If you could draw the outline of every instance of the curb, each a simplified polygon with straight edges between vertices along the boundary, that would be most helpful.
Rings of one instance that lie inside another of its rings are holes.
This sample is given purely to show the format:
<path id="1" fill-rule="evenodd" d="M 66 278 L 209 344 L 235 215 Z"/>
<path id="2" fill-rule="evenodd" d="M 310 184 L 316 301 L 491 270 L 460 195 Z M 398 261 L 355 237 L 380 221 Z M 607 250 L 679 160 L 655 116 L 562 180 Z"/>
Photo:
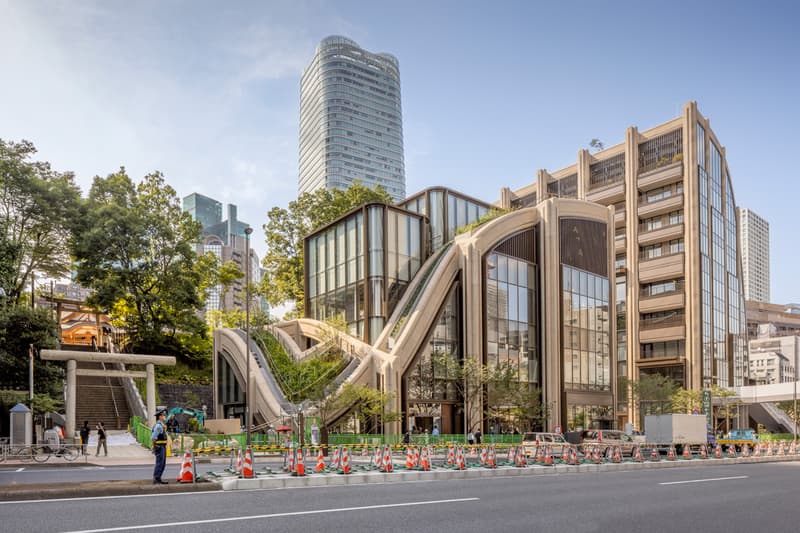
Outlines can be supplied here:
<path id="1" fill-rule="evenodd" d="M 150 480 L 144 481 L 138 480 L 136 481 L 111 481 L 47 484 L 33 484 L 6 486 L 0 487 L 0 501 L 42 500 L 49 499 L 131 495 L 176 493 L 181 492 L 199 492 L 220 490 L 219 483 L 208 483 L 184 484 L 172 482 L 168 485 L 153 485 Z"/>
<path id="2" fill-rule="evenodd" d="M 313 474 L 302 477 L 292 477 L 287 474 L 277 476 L 252 479 L 228 479 L 221 482 L 222 489 L 226 491 L 264 489 L 285 489 L 306 487 L 356 485 L 374 483 L 445 480 L 527 476 L 546 476 L 581 473 L 591 473 L 676 468 L 696 466 L 721 466 L 741 464 L 800 461 L 800 457 L 794 456 L 784 457 L 730 458 L 701 460 L 700 459 L 635 463 L 588 464 L 574 465 L 534 466 L 521 468 L 509 467 L 499 467 L 495 469 L 484 469 L 420 471 L 396 471 L 391 473 L 371 472 L 346 475 L 336 474 Z"/>

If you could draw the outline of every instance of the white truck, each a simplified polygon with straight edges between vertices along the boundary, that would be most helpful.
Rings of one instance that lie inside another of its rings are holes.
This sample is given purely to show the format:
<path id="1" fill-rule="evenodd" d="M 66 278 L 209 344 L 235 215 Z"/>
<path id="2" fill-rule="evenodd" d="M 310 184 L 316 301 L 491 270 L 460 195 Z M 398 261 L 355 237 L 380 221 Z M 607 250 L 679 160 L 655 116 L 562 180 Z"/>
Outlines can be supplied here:
<path id="1" fill-rule="evenodd" d="M 706 416 L 702 415 L 682 414 L 668 414 L 664 415 L 645 415 L 645 433 L 647 443 L 655 446 L 660 450 L 668 450 L 671 445 L 676 447 L 676 451 L 680 454 L 686 445 L 697 447 L 707 443 L 708 436 Z"/>

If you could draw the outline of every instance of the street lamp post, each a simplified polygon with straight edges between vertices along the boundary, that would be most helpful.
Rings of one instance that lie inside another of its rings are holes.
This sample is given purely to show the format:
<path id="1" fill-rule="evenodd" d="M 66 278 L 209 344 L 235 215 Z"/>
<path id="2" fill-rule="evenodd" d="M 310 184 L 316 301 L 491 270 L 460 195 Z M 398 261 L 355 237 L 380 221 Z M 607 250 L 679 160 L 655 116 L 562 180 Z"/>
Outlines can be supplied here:
<path id="1" fill-rule="evenodd" d="M 250 388 L 250 337 L 249 326 L 250 290 L 250 236 L 252 233 L 253 229 L 249 227 L 245 229 L 246 241 L 246 254 L 245 258 L 246 266 L 245 309 L 246 363 L 245 405 L 246 444 L 249 447 L 251 443 L 251 412 L 250 405 L 251 401 Z"/>

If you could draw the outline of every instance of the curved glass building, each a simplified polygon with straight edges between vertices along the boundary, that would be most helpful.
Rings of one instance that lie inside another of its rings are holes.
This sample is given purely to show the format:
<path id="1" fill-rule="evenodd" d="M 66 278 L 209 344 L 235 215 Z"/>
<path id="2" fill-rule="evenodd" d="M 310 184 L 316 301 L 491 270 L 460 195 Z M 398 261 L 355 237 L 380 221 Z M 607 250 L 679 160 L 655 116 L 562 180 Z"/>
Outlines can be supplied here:
<path id="1" fill-rule="evenodd" d="M 346 188 L 356 181 L 370 187 L 382 185 L 396 202 L 405 197 L 405 183 L 399 67 L 396 57 L 383 53 L 375 54 L 360 48 L 356 42 L 341 36 L 331 36 L 322 40 L 301 79 L 299 182 L 298 190 L 300 194 L 322 188 Z"/>

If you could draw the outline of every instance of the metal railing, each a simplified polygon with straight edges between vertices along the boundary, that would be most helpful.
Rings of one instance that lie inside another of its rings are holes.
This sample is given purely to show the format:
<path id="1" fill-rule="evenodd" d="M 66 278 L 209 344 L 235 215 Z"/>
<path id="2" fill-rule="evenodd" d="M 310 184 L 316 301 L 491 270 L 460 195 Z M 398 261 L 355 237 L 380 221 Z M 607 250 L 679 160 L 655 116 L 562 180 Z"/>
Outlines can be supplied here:
<path id="1" fill-rule="evenodd" d="M 639 165 L 638 172 L 641 174 L 682 160 L 683 156 L 682 151 L 682 129 L 678 129 L 655 138 L 639 144 L 638 148 L 639 156 Z"/>
<path id="2" fill-rule="evenodd" d="M 677 197 L 683 197 L 683 193 L 681 190 L 680 192 L 671 190 L 669 191 L 665 191 L 663 195 L 655 198 L 650 198 L 646 193 L 640 195 L 638 202 L 640 206 L 647 205 L 659 202 L 668 200 Z"/>
<path id="3" fill-rule="evenodd" d="M 649 330 L 670 327 L 681 326 L 685 324 L 685 314 L 681 313 L 676 313 L 666 316 L 654 318 L 640 319 L 640 330 Z"/>
<path id="4" fill-rule="evenodd" d="M 653 293 L 648 289 L 644 286 L 640 291 L 640 297 L 641 299 L 658 297 L 673 294 L 680 294 L 684 292 L 685 288 L 685 281 L 677 281 L 672 289 L 668 290 L 664 290 L 660 292 Z"/>

